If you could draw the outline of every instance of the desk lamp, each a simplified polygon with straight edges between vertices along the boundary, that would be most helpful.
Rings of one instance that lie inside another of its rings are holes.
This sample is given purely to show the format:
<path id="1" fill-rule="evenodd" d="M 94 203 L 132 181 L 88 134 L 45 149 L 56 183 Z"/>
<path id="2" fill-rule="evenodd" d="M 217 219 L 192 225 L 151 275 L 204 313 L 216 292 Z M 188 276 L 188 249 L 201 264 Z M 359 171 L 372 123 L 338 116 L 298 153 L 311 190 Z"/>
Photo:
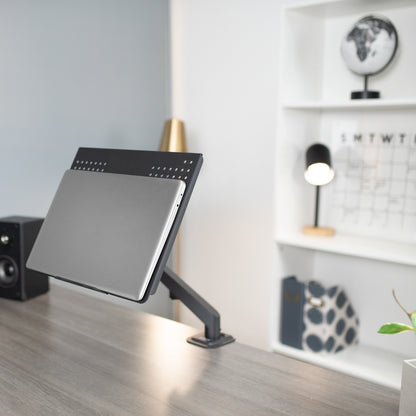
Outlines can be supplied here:
<path id="1" fill-rule="evenodd" d="M 329 227 L 322 227 L 318 225 L 319 211 L 319 200 L 320 186 L 325 185 L 332 181 L 334 177 L 334 171 L 331 165 L 331 158 L 329 149 L 325 145 L 318 143 L 309 146 L 306 152 L 306 169 L 304 175 L 306 181 L 311 184 L 316 186 L 315 215 L 314 226 L 306 226 L 302 229 L 304 234 L 318 236 L 334 236 L 334 229 Z"/>

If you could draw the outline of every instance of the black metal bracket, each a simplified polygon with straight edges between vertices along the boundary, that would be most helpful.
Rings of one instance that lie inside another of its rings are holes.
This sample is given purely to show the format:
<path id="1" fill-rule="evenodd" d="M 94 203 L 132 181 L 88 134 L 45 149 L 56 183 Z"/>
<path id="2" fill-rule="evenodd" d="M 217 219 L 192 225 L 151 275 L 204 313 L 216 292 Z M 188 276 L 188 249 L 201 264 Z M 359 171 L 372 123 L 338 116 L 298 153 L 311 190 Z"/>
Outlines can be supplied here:
<path id="1" fill-rule="evenodd" d="M 198 334 L 187 339 L 187 342 L 205 348 L 216 348 L 230 343 L 236 340 L 230 335 L 221 333 L 220 326 L 220 316 L 217 310 L 213 307 L 168 267 L 166 267 L 160 281 L 169 289 L 171 299 L 178 299 L 194 313 L 205 325 L 205 329 L 204 333 Z"/>

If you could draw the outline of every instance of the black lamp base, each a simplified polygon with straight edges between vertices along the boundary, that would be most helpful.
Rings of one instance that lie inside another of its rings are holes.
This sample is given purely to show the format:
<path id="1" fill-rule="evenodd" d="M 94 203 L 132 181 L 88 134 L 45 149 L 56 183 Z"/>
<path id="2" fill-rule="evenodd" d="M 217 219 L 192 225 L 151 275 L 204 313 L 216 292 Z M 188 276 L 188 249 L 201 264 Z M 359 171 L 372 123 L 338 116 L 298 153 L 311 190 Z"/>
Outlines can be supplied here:
<path id="1" fill-rule="evenodd" d="M 374 91 L 364 90 L 362 91 L 355 91 L 351 92 L 351 99 L 379 99 L 380 97 L 380 92 L 378 91 Z"/>

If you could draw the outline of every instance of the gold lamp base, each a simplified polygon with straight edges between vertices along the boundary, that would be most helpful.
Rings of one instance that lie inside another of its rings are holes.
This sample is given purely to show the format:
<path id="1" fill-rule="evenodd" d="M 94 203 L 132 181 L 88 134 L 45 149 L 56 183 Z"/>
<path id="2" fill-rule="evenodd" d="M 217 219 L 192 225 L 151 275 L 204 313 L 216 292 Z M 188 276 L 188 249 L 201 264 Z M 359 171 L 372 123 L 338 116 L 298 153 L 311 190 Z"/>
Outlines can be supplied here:
<path id="1" fill-rule="evenodd" d="M 335 230 L 334 229 L 330 227 L 312 226 L 304 226 L 303 229 L 303 233 L 307 235 L 309 235 L 321 237 L 330 237 L 334 235 L 335 234 Z"/>

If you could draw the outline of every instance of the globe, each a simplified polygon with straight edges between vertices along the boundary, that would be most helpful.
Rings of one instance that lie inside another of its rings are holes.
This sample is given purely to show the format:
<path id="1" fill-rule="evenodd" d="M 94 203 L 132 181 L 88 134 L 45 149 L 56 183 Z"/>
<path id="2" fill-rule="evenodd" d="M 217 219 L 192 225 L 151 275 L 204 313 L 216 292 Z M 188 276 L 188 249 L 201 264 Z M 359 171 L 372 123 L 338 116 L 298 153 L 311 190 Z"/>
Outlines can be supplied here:
<path id="1" fill-rule="evenodd" d="M 395 27 L 387 18 L 380 16 L 368 15 L 356 22 L 341 43 L 341 53 L 349 69 L 355 73 L 366 76 L 375 74 L 382 71 L 392 60 L 396 52 L 398 44 L 398 36 Z"/>

